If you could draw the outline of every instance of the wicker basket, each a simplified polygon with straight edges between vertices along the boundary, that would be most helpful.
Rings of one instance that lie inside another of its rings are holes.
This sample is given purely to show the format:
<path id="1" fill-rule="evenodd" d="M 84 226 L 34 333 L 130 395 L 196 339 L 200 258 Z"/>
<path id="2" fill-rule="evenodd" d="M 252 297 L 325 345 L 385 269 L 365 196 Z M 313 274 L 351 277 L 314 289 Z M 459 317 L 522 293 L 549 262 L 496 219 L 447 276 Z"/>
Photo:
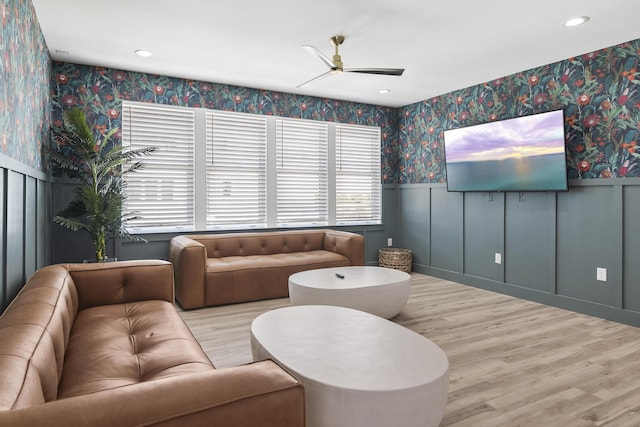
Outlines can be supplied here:
<path id="1" fill-rule="evenodd" d="M 393 248 L 383 248 L 379 250 L 379 266 L 382 267 L 392 268 L 406 272 L 410 272 L 412 267 L 412 251 L 407 249 Z"/>

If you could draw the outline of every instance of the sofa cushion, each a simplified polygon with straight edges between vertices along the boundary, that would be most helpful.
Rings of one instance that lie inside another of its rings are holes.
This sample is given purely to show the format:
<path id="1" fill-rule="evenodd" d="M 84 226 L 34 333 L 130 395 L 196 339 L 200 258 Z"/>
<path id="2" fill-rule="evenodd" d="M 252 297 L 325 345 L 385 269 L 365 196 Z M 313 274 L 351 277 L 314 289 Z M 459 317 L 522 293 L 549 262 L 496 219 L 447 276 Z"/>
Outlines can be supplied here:
<path id="1" fill-rule="evenodd" d="M 66 269 L 60 266 L 53 266 L 36 272 L 32 277 L 28 286 L 24 287 L 0 318 L 0 370 L 3 374 L 0 398 L 0 409 L 17 409 L 55 400 L 57 396 L 58 381 L 62 372 L 65 352 L 77 309 L 77 294 L 75 286 Z"/>
<path id="2" fill-rule="evenodd" d="M 58 391 L 58 398 L 72 397 L 133 384 L 184 374 L 212 370 L 213 366 L 171 303 L 164 301 L 153 300 L 148 301 L 93 307 L 79 311 L 72 329 L 69 345 L 66 352 L 64 368 Z"/>
<path id="3" fill-rule="evenodd" d="M 279 253 L 266 256 L 262 255 L 238 256 L 233 256 L 218 258 L 208 258 L 206 268 L 207 273 L 214 272 L 220 272 L 244 270 L 276 268 L 285 268 L 295 266 L 309 266 L 309 270 L 315 265 L 323 267 L 329 263 L 348 263 L 351 261 L 346 257 L 337 253 L 321 250 L 289 253 Z"/>
<path id="4" fill-rule="evenodd" d="M 286 253 L 267 255 L 237 256 L 218 258 L 207 258 L 206 266 L 205 305 L 216 305 L 282 297 L 288 295 L 288 278 L 291 274 L 310 269 L 346 266 L 352 265 L 350 259 L 340 254 L 322 250 L 304 252 Z"/>
<path id="5" fill-rule="evenodd" d="M 322 250 L 325 234 L 324 230 L 306 231 L 291 231 L 284 233 L 238 233 L 204 236 L 194 236 L 205 246 L 208 256 L 214 258 L 220 258 L 232 256 L 270 255 L 282 253 L 289 253 L 318 250 Z"/>

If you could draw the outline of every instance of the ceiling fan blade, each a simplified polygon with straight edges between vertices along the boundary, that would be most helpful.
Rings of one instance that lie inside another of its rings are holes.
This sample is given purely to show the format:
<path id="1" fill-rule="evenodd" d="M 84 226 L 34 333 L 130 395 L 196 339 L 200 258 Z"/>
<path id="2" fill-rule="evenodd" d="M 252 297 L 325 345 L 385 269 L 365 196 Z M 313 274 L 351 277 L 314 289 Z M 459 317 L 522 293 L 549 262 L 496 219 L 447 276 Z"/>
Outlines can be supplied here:
<path id="1" fill-rule="evenodd" d="M 404 73 L 404 69 L 384 68 L 350 68 L 342 70 L 345 72 L 351 72 L 369 74 L 383 75 L 400 76 Z"/>
<path id="2" fill-rule="evenodd" d="M 309 52 L 320 59 L 322 61 L 330 68 L 335 69 L 333 68 L 337 68 L 333 61 L 318 49 L 316 47 L 309 45 L 303 45 L 302 47 Z"/>
<path id="3" fill-rule="evenodd" d="M 299 88 L 313 81 L 323 78 L 330 74 L 345 72 L 379 75 L 401 76 L 404 72 L 404 69 L 388 68 L 355 68 L 343 69 L 343 63 L 339 51 L 339 47 L 345 40 L 344 36 L 332 36 L 330 40 L 335 49 L 335 53 L 332 59 L 331 59 L 314 46 L 308 45 L 303 45 L 302 47 L 325 63 L 329 68 L 330 70 L 305 82 L 295 87 Z"/>
<path id="4" fill-rule="evenodd" d="M 304 82 L 297 86 L 295 87 L 298 88 L 299 88 L 307 84 L 320 79 L 326 77 L 331 74 L 336 70 L 332 69 L 309 80 Z"/>

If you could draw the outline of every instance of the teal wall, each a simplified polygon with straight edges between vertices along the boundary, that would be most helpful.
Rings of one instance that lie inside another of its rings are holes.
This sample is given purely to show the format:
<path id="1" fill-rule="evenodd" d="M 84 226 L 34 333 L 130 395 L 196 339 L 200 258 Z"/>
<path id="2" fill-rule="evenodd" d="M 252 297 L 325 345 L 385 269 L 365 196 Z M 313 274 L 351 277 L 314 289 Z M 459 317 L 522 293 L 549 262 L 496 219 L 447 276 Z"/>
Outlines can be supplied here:
<path id="1" fill-rule="evenodd" d="M 42 158 L 43 148 L 48 144 L 51 119 L 51 61 L 34 10 L 29 0 L 0 0 L 1 27 L 0 34 L 0 248 L 0 262 L 2 266 L 0 289 L 0 311 L 11 301 L 27 278 L 38 268 L 51 263 L 51 226 L 50 222 L 53 191 L 51 179 L 46 173 Z"/>
<path id="2" fill-rule="evenodd" d="M 401 184 L 396 186 L 397 213 L 394 240 L 398 245 L 413 250 L 413 271 L 625 323 L 640 326 L 640 265 L 635 259 L 640 248 L 640 233 L 637 226 L 637 210 L 640 206 L 640 182 L 636 179 L 570 180 L 570 191 L 557 193 L 553 192 L 463 193 L 447 192 L 445 184 Z M 607 282 L 596 280 L 596 268 L 607 268 Z M 502 262 L 495 264 L 495 253 L 501 254 Z"/>
<path id="3" fill-rule="evenodd" d="M 398 185 L 395 240 L 402 246 L 413 250 L 415 271 L 640 326 L 640 268 L 635 260 L 640 234 L 636 219 L 640 205 L 639 154 L 637 147 L 640 136 L 640 39 L 536 68 L 400 108 Z M 567 161 L 570 190 L 565 193 L 450 193 L 446 191 L 443 132 L 448 129 L 551 110 L 565 109 L 567 144 Z M 596 268 L 607 268 L 608 282 L 596 281 Z M 501 254 L 502 264 L 495 264 L 495 253 Z"/>

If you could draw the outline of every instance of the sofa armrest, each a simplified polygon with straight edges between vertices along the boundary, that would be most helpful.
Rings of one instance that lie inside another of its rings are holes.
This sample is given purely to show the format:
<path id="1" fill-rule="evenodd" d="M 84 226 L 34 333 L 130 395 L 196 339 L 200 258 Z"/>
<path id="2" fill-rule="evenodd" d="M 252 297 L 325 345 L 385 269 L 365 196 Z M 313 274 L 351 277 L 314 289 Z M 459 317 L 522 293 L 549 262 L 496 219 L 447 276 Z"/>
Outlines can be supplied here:
<path id="1" fill-rule="evenodd" d="M 102 305 L 117 304 L 149 300 L 163 300 L 173 303 L 174 299 L 173 266 L 168 261 L 158 260 L 136 260 L 101 263 L 69 264 L 65 266 L 73 280 L 78 293 L 78 309 Z"/>
<path id="2" fill-rule="evenodd" d="M 364 265 L 365 261 L 365 256 L 364 237 L 356 233 L 334 230 L 326 230 L 323 246 L 325 250 L 327 250 L 338 253 L 345 256 L 351 260 L 351 265 L 358 266 Z"/>
<path id="3" fill-rule="evenodd" d="M 292 427 L 303 427 L 305 423 L 304 392 L 301 384 L 271 360 L 224 369 L 213 369 L 209 372 L 184 375 L 131 385 L 91 394 L 54 401 L 31 407 L 0 412 L 0 424 L 15 427 L 42 425 L 57 427 L 73 426 L 77 427 L 148 426 L 152 425 L 173 426 L 214 426 L 237 427 L 244 426 L 267 427 L 283 426 Z"/>
<path id="4" fill-rule="evenodd" d="M 198 308 L 205 306 L 205 276 L 207 256 L 207 251 L 205 246 L 201 243 L 192 239 L 188 236 L 183 235 L 172 238 L 170 242 L 169 255 L 169 259 L 173 264 L 175 272 L 175 287 L 177 300 L 184 309 Z"/>

